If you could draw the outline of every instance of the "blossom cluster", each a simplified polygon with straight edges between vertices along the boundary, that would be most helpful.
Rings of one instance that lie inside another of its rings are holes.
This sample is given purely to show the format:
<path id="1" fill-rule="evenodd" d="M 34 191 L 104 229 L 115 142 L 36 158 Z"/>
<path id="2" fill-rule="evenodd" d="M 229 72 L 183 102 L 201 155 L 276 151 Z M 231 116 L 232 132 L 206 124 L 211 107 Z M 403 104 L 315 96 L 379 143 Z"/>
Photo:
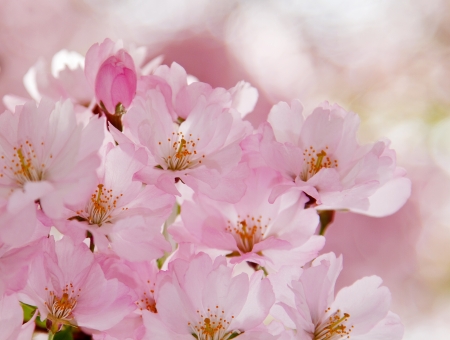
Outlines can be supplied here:
<path id="1" fill-rule="evenodd" d="M 63 331 L 88 333 L 95 340 L 187 339 L 208 340 L 250 339 L 311 340 L 363 339 L 401 339 L 404 331 L 398 316 L 390 311 L 390 293 L 378 276 L 365 277 L 335 294 L 334 289 L 343 261 L 333 253 L 321 254 L 326 232 L 336 210 L 348 210 L 372 216 L 386 216 L 398 210 L 410 196 L 410 182 L 396 163 L 395 154 L 386 140 L 364 145 L 357 143 L 358 116 L 337 105 L 324 103 L 305 116 L 299 100 L 274 105 L 265 122 L 255 129 L 244 117 L 255 108 L 258 91 L 243 80 L 230 89 L 215 88 L 188 75 L 179 64 L 161 65 L 158 59 L 145 64 L 143 49 L 125 49 L 122 43 L 107 40 L 90 48 L 85 57 L 79 56 L 76 65 L 68 64 L 56 74 L 47 63 L 37 63 L 26 76 L 34 101 L 11 95 L 3 99 L 9 109 L 0 115 L 0 339 L 31 339 L 33 332 L 48 331 L 50 338 Z M 61 52 L 56 57 L 65 59 L 72 54 Z M 26 318 L 24 310 L 32 311 Z"/>

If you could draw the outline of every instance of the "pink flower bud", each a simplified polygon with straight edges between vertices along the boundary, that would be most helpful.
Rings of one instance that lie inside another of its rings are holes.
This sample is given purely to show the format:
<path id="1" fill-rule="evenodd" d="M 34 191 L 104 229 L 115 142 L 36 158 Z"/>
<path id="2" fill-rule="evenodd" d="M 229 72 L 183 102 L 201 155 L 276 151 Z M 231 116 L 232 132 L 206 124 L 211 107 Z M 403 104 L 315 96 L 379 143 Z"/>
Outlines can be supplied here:
<path id="1" fill-rule="evenodd" d="M 116 108 L 120 103 L 125 108 L 129 107 L 136 93 L 137 79 L 134 63 L 132 58 L 125 50 L 121 49 L 113 55 L 107 58 L 101 65 L 96 76 L 95 83 L 95 94 L 97 101 L 103 103 L 103 105 L 109 113 L 113 114 L 116 112 Z"/>

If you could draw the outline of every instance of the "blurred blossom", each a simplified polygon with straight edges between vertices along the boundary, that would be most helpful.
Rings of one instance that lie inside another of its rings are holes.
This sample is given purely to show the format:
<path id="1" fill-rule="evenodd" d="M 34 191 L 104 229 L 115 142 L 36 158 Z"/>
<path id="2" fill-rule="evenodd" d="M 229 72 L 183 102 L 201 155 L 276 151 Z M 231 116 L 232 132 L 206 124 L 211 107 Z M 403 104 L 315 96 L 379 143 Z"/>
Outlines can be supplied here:
<path id="1" fill-rule="evenodd" d="M 450 131 L 450 118 L 446 118 L 446 119 L 440 122 L 433 127 L 430 138 L 431 154 L 434 160 L 439 167 L 449 175 L 450 175 L 450 136 L 448 132 Z"/>
<path id="2" fill-rule="evenodd" d="M 292 27 L 286 23 L 286 17 L 280 16 L 272 5 L 265 6 L 257 2 L 248 2 L 246 6 L 241 7 L 228 21 L 226 33 L 226 38 L 231 50 L 242 62 L 261 87 L 263 92 L 270 96 L 270 100 L 274 103 L 282 99 L 291 99 L 297 97 L 304 98 L 316 84 L 317 80 L 314 76 L 312 61 L 308 53 L 308 49 L 303 39 L 299 39 Z M 258 123 L 265 119 L 269 112 L 260 112 Z"/>
<path id="3" fill-rule="evenodd" d="M 448 315 L 450 315 L 450 302 L 448 299 L 441 302 L 434 313 L 424 315 L 421 321 L 414 324 L 405 332 L 404 340 L 412 340 L 433 339 L 444 340 L 448 338 Z"/>

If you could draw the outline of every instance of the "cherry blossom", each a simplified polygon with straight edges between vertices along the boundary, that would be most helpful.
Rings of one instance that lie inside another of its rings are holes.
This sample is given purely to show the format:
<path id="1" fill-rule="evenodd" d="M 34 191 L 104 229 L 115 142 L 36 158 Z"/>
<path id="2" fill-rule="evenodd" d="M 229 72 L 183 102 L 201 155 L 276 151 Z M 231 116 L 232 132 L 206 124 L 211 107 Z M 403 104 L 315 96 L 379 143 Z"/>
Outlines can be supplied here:
<path id="1" fill-rule="evenodd" d="M 85 62 L 85 73 L 88 84 L 94 90 L 97 76 L 102 64 L 110 57 L 116 55 L 119 51 L 123 51 L 130 55 L 136 68 L 135 70 L 138 75 L 146 75 L 152 73 L 161 63 L 164 57 L 160 56 L 154 58 L 149 61 L 147 59 L 149 52 L 147 47 L 143 46 L 137 47 L 131 44 L 127 44 L 126 49 L 123 41 L 119 40 L 115 42 L 108 38 L 107 38 L 101 43 L 93 44 L 86 53 Z"/>
<path id="2" fill-rule="evenodd" d="M 106 59 L 101 65 L 96 78 L 95 89 L 95 94 L 98 101 L 110 112 L 114 112 L 117 106 L 121 105 L 126 108 L 130 105 L 135 95 L 137 82 L 136 73 L 133 60 L 129 54 L 123 50 L 120 50 L 114 55 Z"/>
<path id="3" fill-rule="evenodd" d="M 95 179 L 95 170 L 99 164 L 98 150 L 104 138 L 104 120 L 93 117 L 86 126 L 76 123 L 73 107 L 70 101 L 53 103 L 43 99 L 37 108 L 33 102 L 28 102 L 23 106 L 18 106 L 15 113 L 7 111 L 0 116 L 0 209 L 5 209 L 6 214 L 1 218 L 13 222 L 16 238 L 22 238 L 33 233 L 33 228 L 36 224 L 35 217 L 35 201 L 39 201 L 39 206 L 46 215 L 52 218 L 58 218 L 62 217 L 64 206 L 82 201 L 89 193 L 89 186 Z M 19 230 L 23 230 L 26 235 L 20 235 Z M 19 226 L 23 221 L 27 221 L 26 225 Z M 8 242 L 13 242 L 12 237 L 8 237 Z"/>
<path id="4" fill-rule="evenodd" d="M 143 321 L 143 315 L 146 313 L 156 315 L 158 311 L 155 296 L 159 288 L 159 283 L 161 279 L 160 271 L 155 261 L 133 262 L 128 261 L 113 255 L 107 255 L 99 254 L 97 258 L 104 272 L 107 279 L 111 279 L 115 278 L 130 288 L 135 304 L 135 310 L 128 315 L 121 323 L 104 332 L 105 337 L 97 337 L 100 339 L 126 339 L 130 337 L 133 339 L 142 339 L 145 332 Z M 158 318 L 157 322 L 160 322 Z"/>
<path id="5" fill-rule="evenodd" d="M 47 327 L 54 333 L 60 330 L 63 325 L 70 325 L 89 328 L 95 330 L 105 330 L 112 327 L 120 321 L 135 308 L 131 297 L 126 287 L 115 279 L 107 280 L 104 275 L 98 263 L 94 260 L 94 256 L 83 242 L 77 246 L 69 238 L 65 237 L 56 243 L 52 238 L 48 239 L 44 247 L 45 252 L 34 259 L 30 266 L 27 286 L 24 291 L 28 298 L 27 303 L 38 306 L 41 320 L 46 320 Z"/>
<path id="6" fill-rule="evenodd" d="M 111 249 L 130 260 L 139 261 L 148 260 L 162 256 L 164 251 L 170 251 L 170 246 L 161 234 L 161 228 L 164 222 L 171 213 L 175 198 L 151 185 L 144 186 L 138 181 L 133 181 L 133 175 L 145 166 L 141 163 L 146 161 L 146 154 L 144 150 L 136 148 L 130 144 L 126 144 L 115 147 L 111 145 L 106 145 L 104 162 L 98 171 L 98 184 L 92 188 L 92 196 L 80 205 L 74 206 L 66 213 L 66 217 L 72 221 L 59 224 L 62 232 L 80 233 L 80 231 L 89 230 L 94 237 L 96 246 L 102 251 L 107 250 L 110 244 Z M 82 231 L 80 240 L 85 239 Z M 75 231 L 67 230 L 75 227 Z"/>
<path id="7" fill-rule="evenodd" d="M 98 57 L 105 58 L 104 64 L 107 58 L 103 55 L 94 56 L 95 53 L 90 53 L 88 63 L 88 78 L 85 74 L 85 57 L 77 52 L 64 49 L 55 54 L 52 58 L 51 62 L 41 57 L 28 71 L 24 78 L 24 84 L 30 96 L 38 103 L 44 97 L 57 101 L 61 99 L 70 99 L 74 105 L 75 112 L 77 112 L 82 119 L 87 119 L 93 114 L 92 110 L 95 109 L 96 100 L 94 91 L 95 87 L 95 79 L 100 67 Z M 147 74 L 151 72 L 160 64 L 162 57 L 158 57 L 144 64 L 147 53 L 147 48 L 143 47 L 135 48 L 131 45 L 129 53 L 136 64 L 136 72 L 142 74 Z M 5 105 L 13 112 L 16 105 L 23 105 L 28 99 L 13 94 L 9 94 L 3 98 Z M 106 49 L 111 53 L 118 53 L 119 57 L 123 57 L 123 44 L 120 42 L 114 43 L 107 38 L 104 43 L 100 44 L 101 49 Z M 119 66 L 111 71 L 115 72 L 125 69 Z M 127 98 L 124 98 L 122 105 L 128 107 L 129 105 L 124 104 L 128 102 Z M 104 65 L 104 69 L 108 63 L 111 68 L 113 63 L 109 62 Z M 98 53 L 98 43 L 94 49 Z M 128 64 L 130 64 L 129 58 L 125 56 Z M 117 58 L 113 54 L 109 58 Z M 136 86 L 133 87 L 135 93 Z M 107 86 L 101 86 L 100 89 Z M 116 96 L 121 94 L 115 93 Z M 105 70 L 101 73 L 105 74 Z"/>
<path id="8" fill-rule="evenodd" d="M 326 102 L 305 118 L 299 100 L 274 105 L 265 123 L 255 130 L 246 117 L 255 107 L 259 92 L 244 79 L 231 88 L 214 87 L 190 75 L 179 64 L 161 65 L 162 56 L 148 62 L 147 50 L 106 39 L 90 48 L 85 56 L 63 50 L 54 55 L 51 65 L 42 59 L 32 67 L 23 80 L 33 102 L 12 94 L 2 99 L 9 109 L 0 116 L 0 340 L 31 340 L 38 317 L 45 322 L 51 340 L 59 331 L 89 334 L 94 340 L 189 340 L 341 340 L 401 340 L 404 330 L 398 316 L 390 311 L 391 295 L 378 276 L 365 277 L 335 294 L 335 286 L 343 261 L 332 253 L 318 256 L 325 243 L 324 231 L 337 210 L 350 210 L 372 216 L 385 216 L 396 212 L 409 197 L 411 182 L 397 165 L 395 153 L 387 139 L 361 146 L 357 141 L 358 115 Z"/>
<path id="9" fill-rule="evenodd" d="M 97 105 L 93 107 L 92 111 L 97 114 L 105 116 L 109 123 L 120 130 L 122 130 L 122 115 L 126 113 L 136 93 L 137 81 L 137 75 L 134 61 L 132 57 L 123 47 L 122 41 L 114 42 L 109 39 L 105 39 L 103 43 L 92 45 L 86 55 L 85 66 L 85 75 L 90 86 L 94 91 Z"/>
<path id="10" fill-rule="evenodd" d="M 403 335 L 403 328 L 397 315 L 389 311 L 391 299 L 389 290 L 385 287 L 381 286 L 382 280 L 377 276 L 366 277 L 357 281 L 353 285 L 341 289 L 334 297 L 334 288 L 336 280 L 342 268 L 342 258 L 336 258 L 332 252 L 321 256 L 313 261 L 311 267 L 304 270 L 299 279 L 294 280 L 290 283 L 293 299 L 288 303 L 282 302 L 278 304 L 284 308 L 288 318 L 281 314 L 282 321 L 286 321 L 286 325 L 296 329 L 295 339 L 316 340 L 335 340 L 347 338 L 368 340 L 381 338 L 386 339 L 401 339 Z"/>
<path id="11" fill-rule="evenodd" d="M 55 54 L 50 62 L 44 58 L 40 58 L 28 71 L 24 77 L 23 82 L 26 89 L 30 97 L 39 103 L 43 97 L 55 101 L 68 99 L 73 103 L 77 121 L 83 122 L 84 126 L 88 123 L 92 113 L 90 108 L 93 104 L 94 94 L 93 90 L 89 87 L 84 72 L 84 56 L 74 51 L 70 51 L 63 49 Z M 3 97 L 3 101 L 5 105 L 10 111 L 14 111 L 17 105 L 23 105 L 30 99 L 13 94 L 9 94 Z"/>
<path id="12" fill-rule="evenodd" d="M 297 101 L 293 101 L 291 106 L 283 102 L 273 107 L 268 118 L 268 123 L 263 124 L 259 145 L 255 141 L 255 137 L 246 143 L 248 153 L 260 152 L 261 159 L 254 155 L 246 157 L 256 164 L 264 163 L 280 172 L 285 178 L 290 179 L 291 184 L 282 184 L 272 192 L 271 201 L 275 200 L 279 195 L 293 188 L 297 188 L 308 194 L 312 199 L 312 204 L 318 204 L 317 209 L 348 209 L 372 215 L 380 216 L 390 214 L 399 209 L 410 195 L 410 181 L 405 177 L 405 171 L 396 166 L 395 153 L 389 146 L 389 142 L 383 141 L 361 146 L 357 143 L 356 134 L 359 124 L 359 119 L 357 115 L 338 106 L 325 103 L 316 109 L 307 118 L 303 118 L 301 104 Z M 377 195 L 378 189 L 383 197 L 390 195 L 391 199 L 383 204 L 383 199 Z M 389 189 L 383 190 L 384 185 Z M 255 151 L 255 146 L 260 151 Z"/>
<path id="13" fill-rule="evenodd" d="M 144 167 L 147 157 L 145 151 L 141 149 L 135 149 L 133 145 L 122 145 L 114 147 L 110 144 L 107 148 L 104 162 L 97 172 L 99 184 L 95 185 L 95 190 L 89 199 L 84 205 L 80 205 L 79 209 L 73 208 L 80 218 L 86 220 L 89 224 L 101 226 L 106 223 L 114 223 L 123 218 L 135 215 L 141 215 L 151 220 L 156 224 L 161 225 L 171 212 L 174 201 L 173 197 L 162 192 L 151 186 L 143 186 L 141 182 L 133 180 L 134 174 Z"/>
<path id="14" fill-rule="evenodd" d="M 247 175 L 245 164 L 238 165 L 242 154 L 239 142 L 252 131 L 250 125 L 242 120 L 240 114 L 231 107 L 232 95 L 224 89 L 211 89 L 208 84 L 194 83 L 188 87 L 209 88 L 205 91 L 199 90 L 190 96 L 180 98 L 182 110 L 177 110 L 168 100 L 164 89 L 169 85 L 149 89 L 134 100 L 133 106 L 124 117 L 124 132 L 128 138 L 138 144 L 145 146 L 150 155 L 148 167 L 141 172 L 140 177 L 146 184 L 153 184 L 172 195 L 180 195 L 174 183 L 181 182 L 215 199 L 236 202 L 246 192 L 243 180 Z M 123 139 L 118 133 L 113 133 L 117 142 L 122 143 Z M 172 65 L 172 69 L 176 70 L 179 66 Z M 160 70 L 162 66 L 156 70 L 155 75 Z"/>
<path id="15" fill-rule="evenodd" d="M 231 335 L 239 339 L 244 332 L 243 339 L 264 321 L 275 299 L 268 279 L 263 279 L 261 271 L 255 272 L 250 278 L 245 272 L 234 276 L 232 268 L 227 266 L 225 257 L 219 257 L 212 261 L 208 255 L 201 253 L 189 261 L 178 259 L 173 261 L 169 266 L 168 276 L 161 283 L 157 298 L 158 313 L 163 323 L 174 333 L 178 334 L 178 339 L 192 339 L 193 336 L 200 340 L 213 339 L 211 340 L 228 339 Z M 160 327 L 148 327 L 146 322 L 146 336 L 151 337 L 154 333 L 158 334 Z"/>
<path id="16" fill-rule="evenodd" d="M 136 300 L 136 311 L 140 311 L 147 310 L 153 313 L 157 313 L 157 309 L 155 297 L 159 287 L 160 276 L 159 275 L 160 271 L 155 260 L 151 261 L 135 262 L 128 261 L 116 256 L 111 256 L 99 255 L 99 260 L 107 278 L 116 278 L 134 291 Z"/>
<path id="17" fill-rule="evenodd" d="M 182 224 L 177 224 L 169 229 L 177 242 L 187 242 L 204 245 L 211 248 L 226 250 L 232 258 L 232 262 L 248 261 L 273 268 L 288 264 L 294 264 L 301 266 L 316 257 L 319 250 L 323 247 L 324 237 L 314 235 L 319 223 L 319 217 L 314 209 L 303 210 L 304 205 L 309 199 L 299 191 L 290 193 L 271 204 L 267 201 L 274 186 L 284 182 L 273 170 L 266 168 L 260 168 L 253 171 L 251 175 L 246 181 L 247 191 L 243 198 L 237 203 L 233 204 L 215 201 L 201 195 L 195 195 L 193 201 L 184 201 L 181 213 Z"/>
<path id="18" fill-rule="evenodd" d="M 138 86 L 138 95 L 145 96 L 147 91 L 157 89 L 163 94 L 168 109 L 174 121 L 181 120 L 185 120 L 192 110 L 200 96 L 206 97 L 210 103 L 221 103 L 225 107 L 235 108 L 243 117 L 247 114 L 252 111 L 256 103 L 258 96 L 257 90 L 248 83 L 244 81 L 238 82 L 235 87 L 228 90 L 221 88 L 214 89 L 208 84 L 197 81 L 191 81 L 183 67 L 174 62 L 170 67 L 163 65 L 155 69 L 152 75 L 141 77 Z"/>
<path id="19" fill-rule="evenodd" d="M 44 97 L 57 101 L 61 99 L 70 99 L 77 110 L 82 109 L 78 106 L 89 107 L 95 94 L 90 88 L 84 73 L 84 57 L 78 53 L 73 51 L 62 50 L 54 55 L 50 63 L 44 59 L 40 59 L 35 65 L 31 67 L 24 78 L 24 83 L 31 97 L 38 102 Z"/>

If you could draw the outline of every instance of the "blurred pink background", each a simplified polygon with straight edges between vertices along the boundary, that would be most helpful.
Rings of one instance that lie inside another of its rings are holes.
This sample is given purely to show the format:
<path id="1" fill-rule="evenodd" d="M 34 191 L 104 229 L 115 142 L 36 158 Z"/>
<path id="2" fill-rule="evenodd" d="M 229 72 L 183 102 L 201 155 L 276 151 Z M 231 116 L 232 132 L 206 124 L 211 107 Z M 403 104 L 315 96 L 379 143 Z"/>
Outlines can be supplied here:
<path id="1" fill-rule="evenodd" d="M 386 137 L 397 151 L 399 164 L 407 169 L 409 177 L 413 180 L 413 194 L 408 203 L 396 214 L 380 219 L 340 212 L 327 234 L 326 250 L 344 254 L 344 271 L 338 282 L 343 287 L 364 275 L 380 275 L 393 294 L 393 311 L 400 315 L 406 327 L 405 339 L 449 339 L 450 325 L 450 35 L 450 2 L 443 0 L 389 1 L 385 0 L 301 1 L 276 0 L 220 1 L 196 0 L 187 1 L 121 0 L 0 0 L 0 95 L 11 94 L 29 97 L 23 83 L 23 76 L 40 57 L 49 61 L 61 48 L 84 54 L 91 45 L 108 37 L 114 40 L 123 39 L 127 46 L 148 46 L 147 61 L 162 54 L 167 65 L 175 60 L 201 81 L 228 88 L 243 78 L 259 89 L 258 104 L 248 119 L 256 126 L 265 119 L 272 105 L 281 100 L 301 99 L 307 111 L 326 99 L 361 114 L 360 141 L 367 142 Z"/>

